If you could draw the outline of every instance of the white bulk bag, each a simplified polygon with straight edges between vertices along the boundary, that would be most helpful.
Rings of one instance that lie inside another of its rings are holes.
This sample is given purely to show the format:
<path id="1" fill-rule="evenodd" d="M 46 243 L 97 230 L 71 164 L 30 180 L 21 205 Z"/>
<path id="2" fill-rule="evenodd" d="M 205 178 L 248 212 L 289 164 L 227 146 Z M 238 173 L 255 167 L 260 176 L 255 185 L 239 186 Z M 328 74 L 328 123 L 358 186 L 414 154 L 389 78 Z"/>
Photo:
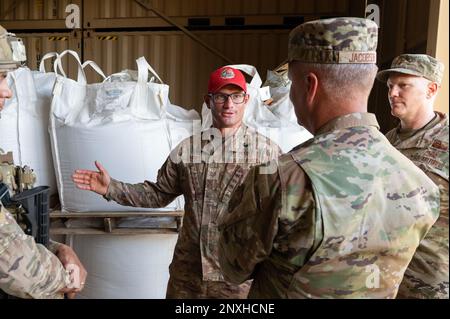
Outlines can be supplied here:
<path id="1" fill-rule="evenodd" d="M 184 122 L 190 122 L 189 114 L 198 120 L 200 116 L 168 104 L 168 85 L 148 81 L 149 66 L 144 58 L 137 59 L 139 75 L 138 81 L 107 82 L 87 85 L 83 73 L 83 67 L 79 67 L 80 76 L 76 82 L 58 75 L 52 106 L 50 128 L 52 135 L 52 143 L 63 209 L 71 211 L 88 211 L 139 210 L 134 207 L 123 207 L 114 203 L 109 203 L 99 196 L 89 192 L 76 190 L 70 178 L 74 169 L 84 167 L 92 167 L 94 159 L 103 163 L 113 177 L 131 183 L 140 182 L 146 179 L 154 181 L 158 170 L 176 143 L 176 138 L 186 138 L 189 134 L 189 126 Z M 107 236 L 69 236 L 68 244 L 73 247 L 89 274 L 83 291 L 77 297 L 82 298 L 164 298 L 169 277 L 169 268 L 178 234 L 153 234 L 151 235 Z M 141 218 L 134 221 L 130 218 L 120 222 L 120 227 L 134 227 L 145 221 Z M 181 208 L 180 202 L 173 202 L 168 208 Z M 98 72 L 95 63 L 84 62 L 83 66 L 91 65 Z M 154 78 L 159 78 L 154 70 Z M 187 132 L 182 131 L 187 127 Z"/>
<path id="2" fill-rule="evenodd" d="M 89 236 L 83 235 L 74 237 L 71 245 L 88 272 L 85 287 L 77 296 L 81 299 L 161 299 L 165 298 L 166 291 L 169 278 L 169 268 L 177 239 L 177 234 L 152 234 L 150 235 L 120 236 L 111 236 L 101 235 Z"/>
<path id="3" fill-rule="evenodd" d="M 88 85 L 80 62 L 75 52 L 68 52 L 76 57 L 79 67 L 79 75 L 77 81 L 58 75 L 55 86 L 49 125 L 57 180 L 62 209 L 73 212 L 94 211 L 103 211 L 148 210 L 118 205 L 114 201 L 108 202 L 96 194 L 76 189 L 71 177 L 73 171 L 80 168 L 94 169 L 94 160 L 101 162 L 113 178 L 130 183 L 138 183 L 145 180 L 156 181 L 157 172 L 164 162 L 172 148 L 176 146 L 170 138 L 169 126 L 166 120 L 166 110 L 168 103 L 168 86 L 161 81 L 158 76 L 143 57 L 137 60 L 139 76 L 137 82 L 107 82 Z M 165 208 L 170 210 L 183 208 L 179 198 Z M 149 70 L 161 83 L 147 82 Z M 190 132 L 185 132 L 186 138 Z M 55 66 L 61 63 L 56 61 Z"/>
<path id="4" fill-rule="evenodd" d="M 201 132 L 201 118 L 197 111 L 193 110 L 187 110 L 179 106 L 172 104 L 169 99 L 166 109 L 166 113 L 164 114 L 170 137 L 171 149 L 179 144 L 184 139 L 194 134 L 194 125 L 196 128 L 196 132 Z M 138 71 L 126 69 L 120 72 L 112 74 L 106 78 L 104 82 L 117 82 L 138 81 Z M 155 76 L 150 72 L 149 77 L 149 81 L 154 81 Z"/>
<path id="5" fill-rule="evenodd" d="M 278 144 L 283 152 L 288 152 L 293 148 L 311 138 L 312 136 L 308 131 L 296 123 L 292 123 L 284 117 L 279 116 L 270 111 L 264 101 L 270 98 L 270 87 L 261 87 L 262 83 L 261 79 L 255 67 L 250 65 L 241 64 L 239 65 L 229 65 L 229 66 L 242 71 L 252 76 L 251 82 L 247 84 L 247 93 L 251 95 L 244 114 L 243 123 L 254 128 L 263 135 L 269 138 Z M 204 102 L 202 109 L 203 129 L 212 125 L 211 111 Z"/>
<path id="6" fill-rule="evenodd" d="M 0 147 L 6 151 L 13 151 L 14 163 L 21 166 L 27 165 L 35 171 L 37 178 L 35 186 L 45 185 L 50 187 L 50 194 L 56 194 L 57 191 L 49 138 L 48 129 L 49 114 L 52 91 L 55 80 L 55 73 L 45 72 L 44 65 L 45 60 L 58 55 L 52 52 L 45 55 L 42 59 L 40 65 L 40 71 L 31 71 L 26 67 L 21 67 L 14 71 L 8 73 L 8 83 L 13 93 L 12 98 L 6 101 L 4 110 L 0 119 Z"/>
<path id="7" fill-rule="evenodd" d="M 288 77 L 288 66 L 289 65 L 285 64 L 274 70 L 268 70 L 267 73 L 266 81 L 264 85 L 269 87 L 272 101 L 267 107 L 270 111 L 278 117 L 283 118 L 297 125 L 297 118 L 294 109 L 294 107 L 290 99 L 289 95 L 291 84 L 291 82 Z"/>

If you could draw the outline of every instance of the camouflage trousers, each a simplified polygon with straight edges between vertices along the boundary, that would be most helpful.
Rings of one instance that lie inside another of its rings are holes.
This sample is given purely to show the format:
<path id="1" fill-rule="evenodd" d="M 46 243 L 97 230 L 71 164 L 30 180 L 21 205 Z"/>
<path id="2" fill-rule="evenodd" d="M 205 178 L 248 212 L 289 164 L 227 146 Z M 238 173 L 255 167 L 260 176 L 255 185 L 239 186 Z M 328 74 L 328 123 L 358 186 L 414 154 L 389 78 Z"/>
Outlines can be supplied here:
<path id="1" fill-rule="evenodd" d="M 204 281 L 198 278 L 191 278 L 177 279 L 170 279 L 168 285 L 166 296 L 167 299 L 246 299 L 251 285 L 251 281 L 248 281 L 240 285 L 233 284 L 221 281 Z"/>

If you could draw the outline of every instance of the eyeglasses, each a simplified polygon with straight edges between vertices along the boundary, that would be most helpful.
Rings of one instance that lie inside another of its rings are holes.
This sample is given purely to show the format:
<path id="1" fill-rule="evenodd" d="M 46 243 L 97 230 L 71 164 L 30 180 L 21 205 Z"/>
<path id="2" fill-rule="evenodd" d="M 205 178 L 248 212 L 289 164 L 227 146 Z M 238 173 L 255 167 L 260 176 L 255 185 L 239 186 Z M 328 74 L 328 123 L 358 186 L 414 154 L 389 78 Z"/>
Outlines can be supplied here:
<path id="1" fill-rule="evenodd" d="M 208 96 L 212 97 L 214 103 L 217 104 L 223 104 L 227 101 L 230 96 L 232 101 L 232 102 L 236 104 L 240 104 L 244 102 L 247 95 L 245 92 L 243 93 L 238 93 L 226 94 L 222 93 L 212 94 L 208 94 Z"/>

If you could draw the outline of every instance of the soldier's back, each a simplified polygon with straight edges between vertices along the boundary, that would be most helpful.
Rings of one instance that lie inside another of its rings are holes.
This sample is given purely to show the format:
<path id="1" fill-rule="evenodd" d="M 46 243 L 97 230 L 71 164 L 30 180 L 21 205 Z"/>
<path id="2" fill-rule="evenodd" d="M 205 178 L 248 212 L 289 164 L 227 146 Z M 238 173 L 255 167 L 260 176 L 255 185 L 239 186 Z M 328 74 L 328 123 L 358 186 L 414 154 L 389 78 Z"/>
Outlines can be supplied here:
<path id="1" fill-rule="evenodd" d="M 271 256 L 263 265 L 257 275 L 251 297 L 318 298 L 395 298 L 404 272 L 422 238 L 436 220 L 438 213 L 438 190 L 429 178 L 409 161 L 388 142 L 375 126 L 367 125 L 343 125 L 317 136 L 311 141 L 281 158 L 279 172 L 284 194 L 280 219 L 280 226 Z M 292 170 L 303 171 L 310 191 L 309 199 L 297 196 L 300 175 Z"/>

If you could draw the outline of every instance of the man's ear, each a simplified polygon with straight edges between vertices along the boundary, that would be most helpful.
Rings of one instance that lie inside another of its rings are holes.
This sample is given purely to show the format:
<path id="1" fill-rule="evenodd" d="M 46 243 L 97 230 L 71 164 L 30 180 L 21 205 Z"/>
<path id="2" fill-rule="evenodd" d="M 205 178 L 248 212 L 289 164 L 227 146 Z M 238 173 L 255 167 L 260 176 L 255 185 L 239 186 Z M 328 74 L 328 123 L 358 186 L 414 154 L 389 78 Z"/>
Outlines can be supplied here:
<path id="1" fill-rule="evenodd" d="M 434 97 L 436 95 L 439 88 L 439 85 L 435 82 L 431 82 L 428 84 L 427 91 L 427 97 L 430 98 Z"/>
<path id="2" fill-rule="evenodd" d="M 319 80 L 316 74 L 309 72 L 307 76 L 306 75 L 307 93 L 307 103 L 311 105 L 316 97 L 319 84 Z"/>
<path id="3" fill-rule="evenodd" d="M 210 110 L 210 96 L 208 95 L 204 95 L 204 101 L 208 109 L 209 108 Z"/>

